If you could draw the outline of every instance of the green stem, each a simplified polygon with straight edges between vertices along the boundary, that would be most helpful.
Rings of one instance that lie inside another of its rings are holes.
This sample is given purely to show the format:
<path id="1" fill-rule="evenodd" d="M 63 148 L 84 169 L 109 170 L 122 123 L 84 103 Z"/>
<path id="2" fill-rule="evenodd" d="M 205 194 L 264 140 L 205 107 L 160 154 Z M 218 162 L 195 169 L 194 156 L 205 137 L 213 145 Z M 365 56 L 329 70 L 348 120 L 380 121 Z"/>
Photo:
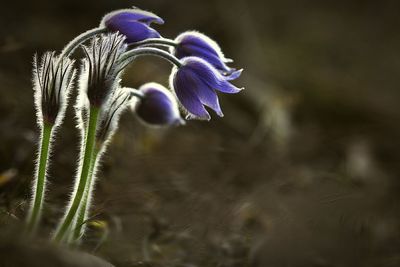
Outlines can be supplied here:
<path id="1" fill-rule="evenodd" d="M 50 146 L 52 129 L 53 129 L 53 125 L 45 123 L 43 125 L 41 140 L 39 159 L 37 171 L 36 176 L 36 187 L 34 191 L 33 202 L 27 222 L 27 232 L 31 233 L 35 232 L 39 223 L 42 211 L 46 182 L 46 172 Z"/>
<path id="2" fill-rule="evenodd" d="M 74 241 L 78 241 L 82 235 L 82 231 L 84 224 L 87 219 L 88 211 L 88 204 L 90 196 L 90 193 L 92 190 L 95 166 L 97 161 L 97 158 L 101 149 L 101 147 L 100 146 L 96 146 L 94 150 L 93 159 L 90 169 L 89 176 L 87 183 L 87 184 L 84 197 L 79 209 L 75 227 L 74 229 L 73 238 Z"/>
<path id="3" fill-rule="evenodd" d="M 140 56 L 149 55 L 156 56 L 164 59 L 168 61 L 179 68 L 183 65 L 182 64 L 180 60 L 173 55 L 161 49 L 150 47 L 139 47 L 134 49 L 133 49 L 123 53 L 119 60 L 122 62 L 126 60 L 130 60 L 131 61 L 136 57 Z"/>
<path id="4" fill-rule="evenodd" d="M 75 49 L 81 44 L 89 39 L 94 36 L 102 33 L 106 33 L 108 30 L 105 28 L 98 27 L 100 28 L 95 28 L 82 33 L 75 38 L 66 45 L 62 51 L 59 58 L 67 57 L 74 52 Z"/>
<path id="5" fill-rule="evenodd" d="M 175 41 L 170 39 L 162 38 L 151 38 L 141 41 L 129 44 L 129 48 L 134 47 L 142 46 L 155 45 L 171 46 L 174 47 L 178 46 L 178 43 Z"/>
<path id="6" fill-rule="evenodd" d="M 83 160 L 82 167 L 78 184 L 76 191 L 72 199 L 71 198 L 72 203 L 68 210 L 65 217 L 58 228 L 53 237 L 54 241 L 58 242 L 62 241 L 66 233 L 69 229 L 79 207 L 84 195 L 91 167 L 94 153 L 95 145 L 97 123 L 100 111 L 100 109 L 96 107 L 91 107 L 89 113 L 89 121 L 86 133 L 86 137 Z"/>

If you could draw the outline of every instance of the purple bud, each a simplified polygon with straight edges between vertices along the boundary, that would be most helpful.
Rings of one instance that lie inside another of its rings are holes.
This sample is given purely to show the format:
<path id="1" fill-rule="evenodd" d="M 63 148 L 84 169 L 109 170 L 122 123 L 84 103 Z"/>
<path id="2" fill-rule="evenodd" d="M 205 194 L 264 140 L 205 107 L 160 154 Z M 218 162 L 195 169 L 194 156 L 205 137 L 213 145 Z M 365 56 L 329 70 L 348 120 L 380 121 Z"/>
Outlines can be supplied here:
<path id="1" fill-rule="evenodd" d="M 231 94 L 240 92 L 242 89 L 234 86 L 230 83 L 228 78 L 224 76 L 209 63 L 201 58 L 195 57 L 187 57 L 182 59 L 182 66 L 179 68 L 175 67 L 171 74 L 170 81 L 171 86 L 174 90 L 177 97 L 182 105 L 188 113 L 187 119 L 195 119 L 210 120 L 210 116 L 205 107 L 206 106 L 212 109 L 221 117 L 223 116 L 216 91 L 218 91 Z"/>
<path id="2" fill-rule="evenodd" d="M 177 44 L 175 48 L 171 48 L 171 52 L 179 59 L 191 56 L 195 56 L 203 59 L 215 67 L 222 74 L 227 76 L 231 80 L 238 78 L 241 74 L 241 70 L 237 70 L 229 67 L 225 64 L 233 61 L 225 57 L 217 43 L 207 36 L 201 33 L 194 31 L 189 31 L 181 34 L 174 40 Z"/>
<path id="3" fill-rule="evenodd" d="M 144 122 L 151 125 L 156 126 L 177 125 L 185 123 L 180 116 L 178 105 L 172 93 L 162 85 L 155 83 L 148 83 L 141 86 L 139 89 L 143 96 L 135 105 L 135 110 L 139 118 Z"/>
<path id="4" fill-rule="evenodd" d="M 117 31 L 126 36 L 126 40 L 127 44 L 136 42 L 141 41 L 148 38 L 159 38 L 161 37 L 159 33 L 150 27 L 150 24 L 153 22 L 158 24 L 162 24 L 165 22 L 161 18 L 154 14 L 150 12 L 137 9 L 120 9 L 112 12 L 104 16 L 101 22 L 101 27 L 105 27 L 111 31 L 116 32 Z"/>

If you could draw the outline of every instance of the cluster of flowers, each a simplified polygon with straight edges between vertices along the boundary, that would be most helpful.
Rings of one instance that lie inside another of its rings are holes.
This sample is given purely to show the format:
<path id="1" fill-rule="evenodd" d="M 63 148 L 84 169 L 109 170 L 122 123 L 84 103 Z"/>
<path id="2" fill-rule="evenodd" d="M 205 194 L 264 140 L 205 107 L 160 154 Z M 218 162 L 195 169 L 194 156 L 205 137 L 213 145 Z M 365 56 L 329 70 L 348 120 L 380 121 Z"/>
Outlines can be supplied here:
<path id="1" fill-rule="evenodd" d="M 27 223 L 29 231 L 33 232 L 37 227 L 41 214 L 46 182 L 47 163 L 55 129 L 62 123 L 71 89 L 74 84 L 75 76 L 78 76 L 78 95 L 75 107 L 78 124 L 81 131 L 81 152 L 78 172 L 73 193 L 65 214 L 54 234 L 54 239 L 58 241 L 78 241 L 84 232 L 84 223 L 88 217 L 88 210 L 90 205 L 97 166 L 100 158 L 116 130 L 121 113 L 131 107 L 140 120 L 147 124 L 159 126 L 184 124 L 180 113 L 184 113 L 186 119 L 210 120 L 210 115 L 205 107 L 213 109 L 219 117 L 223 115 L 218 99 L 217 92 L 232 94 L 243 90 L 230 83 L 239 77 L 242 71 L 227 66 L 233 61 L 225 57 L 217 43 L 203 34 L 193 31 L 184 32 L 173 40 L 164 38 L 151 27 L 151 23 L 164 24 L 163 20 L 155 14 L 135 8 L 114 11 L 105 16 L 98 27 L 83 33 L 69 43 L 58 56 L 56 52 L 47 52 L 39 59 L 35 56 L 33 77 L 38 123 L 42 131 L 40 151 L 35 180 L 32 204 Z M 139 89 L 121 87 L 120 80 L 126 66 L 137 57 L 145 55 L 157 56 L 172 63 L 173 67 L 170 77 L 170 90 L 160 84 L 152 83 L 143 84 Z M 85 54 L 78 75 L 75 70 L 74 63 L 70 56 L 77 47 L 81 47 Z M 87 40 L 91 40 L 89 45 L 81 45 Z"/>

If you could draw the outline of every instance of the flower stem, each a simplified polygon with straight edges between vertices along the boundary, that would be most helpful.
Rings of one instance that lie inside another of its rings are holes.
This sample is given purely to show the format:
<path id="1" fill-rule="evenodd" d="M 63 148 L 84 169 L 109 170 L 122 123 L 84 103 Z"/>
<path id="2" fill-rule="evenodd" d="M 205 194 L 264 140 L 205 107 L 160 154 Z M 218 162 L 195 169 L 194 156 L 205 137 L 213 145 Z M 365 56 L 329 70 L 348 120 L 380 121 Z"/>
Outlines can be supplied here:
<path id="1" fill-rule="evenodd" d="M 85 191 L 83 198 L 79 207 L 78 214 L 72 228 L 72 232 L 70 236 L 70 241 L 78 244 L 80 239 L 83 235 L 85 231 L 85 223 L 87 222 L 89 215 L 89 210 L 94 189 L 96 174 L 97 170 L 99 166 L 100 159 L 104 152 L 106 147 L 106 143 L 112 139 L 113 131 L 109 132 L 109 126 L 104 126 L 106 129 L 103 136 L 102 126 L 98 131 L 96 137 L 96 143 L 93 154 L 93 158 L 91 164 L 88 178 Z M 111 103 L 110 108 L 106 117 L 109 117 L 109 121 L 111 121 L 118 110 L 126 104 L 129 99 L 134 96 L 140 99 L 142 99 L 144 96 L 142 92 L 136 89 L 130 88 L 127 94 L 121 94 L 115 98 L 113 102 Z M 125 97 L 122 102 L 118 104 L 118 99 L 121 97 Z"/>
<path id="2" fill-rule="evenodd" d="M 54 241 L 58 242 L 62 241 L 66 233 L 69 229 L 83 198 L 88 180 L 92 163 L 94 153 L 95 145 L 97 123 L 100 111 L 100 109 L 96 107 L 91 107 L 89 113 L 89 122 L 87 127 L 85 144 L 84 151 L 80 153 L 84 153 L 83 158 L 82 166 L 79 180 L 77 188 L 71 200 L 72 202 L 65 216 L 53 237 Z"/>
<path id="3" fill-rule="evenodd" d="M 66 45 L 62 51 L 59 58 L 62 58 L 66 56 L 68 57 L 79 45 L 92 37 L 98 34 L 104 33 L 108 31 L 106 28 L 100 28 L 102 27 L 98 28 L 95 28 L 82 33 L 75 38 Z"/>
<path id="4" fill-rule="evenodd" d="M 37 167 L 34 191 L 33 202 L 27 221 L 27 231 L 31 234 L 35 232 L 39 223 L 42 211 L 46 182 L 46 172 L 49 154 L 50 145 L 53 126 L 53 124 L 43 123 L 42 134 L 41 139 L 38 167 Z"/>
<path id="5" fill-rule="evenodd" d="M 165 59 L 179 68 L 183 65 L 182 64 L 178 58 L 177 58 L 173 55 L 161 49 L 150 47 L 140 47 L 128 51 L 123 54 L 120 59 L 121 61 L 128 60 L 132 61 L 135 57 L 140 56 L 147 55 L 151 55 L 159 57 Z"/>
<path id="6" fill-rule="evenodd" d="M 141 41 L 129 44 L 129 48 L 134 47 L 144 46 L 153 45 L 159 45 L 176 47 L 179 44 L 173 40 L 165 38 L 150 38 Z"/>
<path id="7" fill-rule="evenodd" d="M 92 163 L 91 163 L 89 175 L 87 183 L 86 188 L 82 202 L 79 208 L 78 214 L 75 226 L 73 230 L 73 241 L 78 241 L 81 237 L 84 231 L 84 224 L 87 219 L 88 211 L 88 207 L 91 196 L 92 188 L 93 184 L 94 174 L 95 167 L 97 163 L 97 158 L 101 149 L 100 145 L 98 146 L 96 145 L 94 150 Z"/>

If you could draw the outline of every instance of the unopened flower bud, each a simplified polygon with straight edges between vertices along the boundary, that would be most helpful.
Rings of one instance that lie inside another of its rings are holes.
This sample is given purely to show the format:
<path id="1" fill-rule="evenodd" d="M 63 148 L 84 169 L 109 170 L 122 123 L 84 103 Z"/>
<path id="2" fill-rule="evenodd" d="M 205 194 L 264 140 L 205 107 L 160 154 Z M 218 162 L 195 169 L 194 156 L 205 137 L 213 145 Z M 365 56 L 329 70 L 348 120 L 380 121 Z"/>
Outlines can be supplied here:
<path id="1" fill-rule="evenodd" d="M 139 118 L 144 122 L 151 125 L 157 126 L 178 125 L 184 123 L 180 115 L 178 105 L 172 93 L 162 85 L 155 83 L 148 83 L 139 87 L 139 92 L 143 95 L 140 100 L 136 103 L 135 110 Z"/>

